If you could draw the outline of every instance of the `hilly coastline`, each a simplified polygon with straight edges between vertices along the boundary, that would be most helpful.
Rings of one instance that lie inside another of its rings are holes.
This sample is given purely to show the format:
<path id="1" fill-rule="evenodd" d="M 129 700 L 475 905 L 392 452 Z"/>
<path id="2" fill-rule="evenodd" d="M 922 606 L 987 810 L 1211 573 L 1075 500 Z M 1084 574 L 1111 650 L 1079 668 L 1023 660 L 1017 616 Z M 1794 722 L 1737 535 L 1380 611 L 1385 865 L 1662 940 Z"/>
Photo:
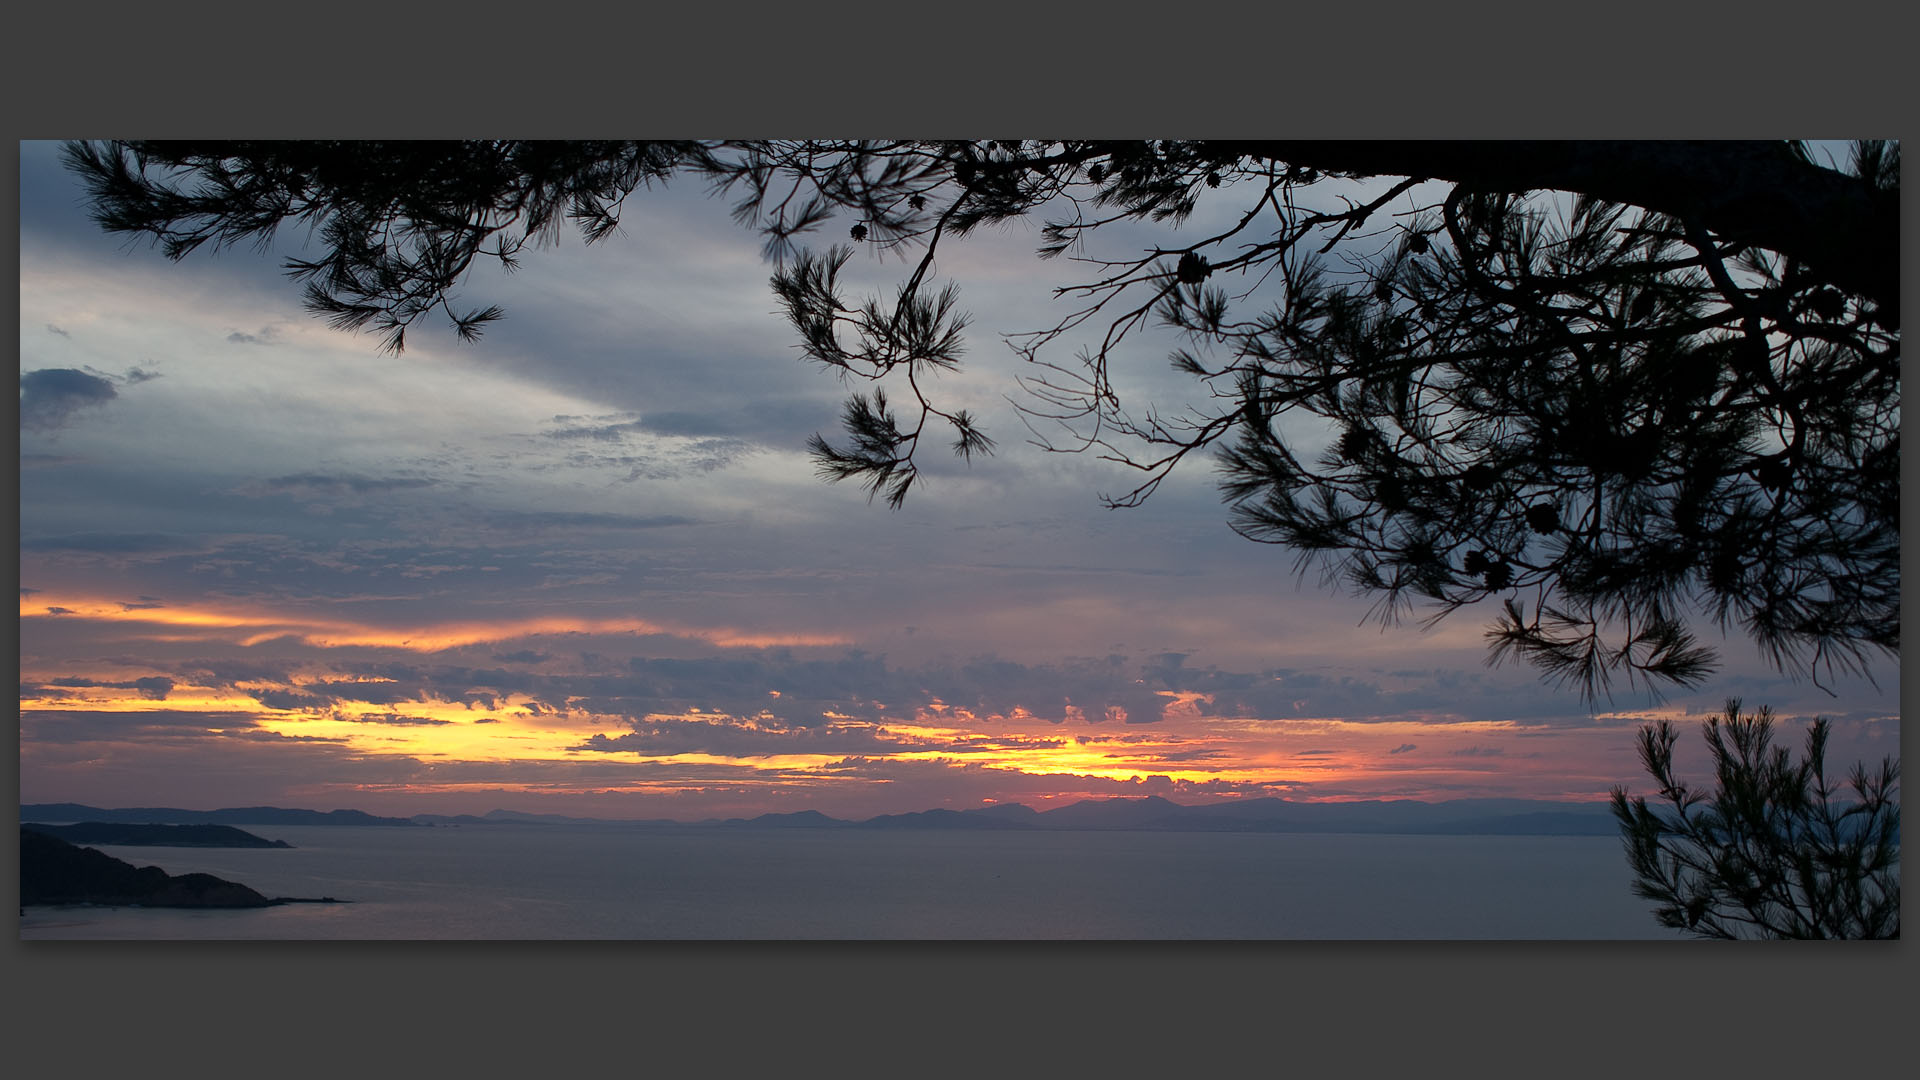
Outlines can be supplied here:
<path id="1" fill-rule="evenodd" d="M 127 846 L 279 848 L 287 849 L 293 846 L 282 840 L 271 840 L 228 825 L 125 824 L 90 821 L 68 825 L 30 824 L 23 821 L 22 827 L 60 838 L 76 845 L 99 844 Z"/>
<path id="2" fill-rule="evenodd" d="M 415 815 L 414 821 L 437 825 L 560 824 L 641 827 L 767 828 L 833 828 L 903 830 L 963 830 L 1359 833 L 1433 835 L 1617 835 L 1618 827 L 1605 803 L 1574 804 L 1539 800 L 1483 799 L 1431 803 L 1407 800 L 1306 803 L 1270 798 L 1206 805 L 1185 805 L 1157 796 L 1084 800 L 1043 812 L 1017 802 L 960 810 L 941 808 L 855 820 L 838 819 L 813 810 L 694 822 L 618 820 L 496 810 L 482 816 Z"/>
<path id="3" fill-rule="evenodd" d="M 1303 803 L 1271 798 L 1207 805 L 1182 805 L 1157 796 L 1082 801 L 1042 812 L 1021 804 L 1004 804 L 958 811 L 939 809 L 848 822 L 797 815 L 765 815 L 751 819 L 733 819 L 719 824 L 765 826 L 828 825 L 845 828 L 1348 833 L 1530 835 L 1615 835 L 1619 829 L 1606 804 L 1573 804 L 1528 800 L 1492 799 L 1429 803 L 1408 800 L 1331 803 Z"/>
<path id="4" fill-rule="evenodd" d="M 188 823 L 482 827 L 501 825 L 598 825 L 634 828 L 809 828 L 979 830 L 1131 830 L 1191 832 L 1275 832 L 1470 835 L 1617 835 L 1618 826 L 1606 804 L 1513 799 L 1471 799 L 1432 803 L 1410 800 L 1377 800 L 1314 804 L 1269 798 L 1203 805 L 1182 805 L 1158 796 L 1085 800 L 1046 811 L 1012 803 L 958 810 L 940 808 L 854 820 L 838 819 L 814 810 L 695 822 L 592 818 L 497 809 L 482 815 L 417 814 L 410 818 L 377 817 L 355 810 L 322 811 L 260 807 L 199 811 L 164 808 L 104 809 L 76 804 L 37 804 L 21 806 L 22 821 Z"/>
<path id="5" fill-rule="evenodd" d="M 96 822 L 118 824 L 137 823 L 326 826 L 413 826 L 418 823 L 408 818 L 379 817 L 356 810 L 321 811 L 264 806 L 202 810 L 156 807 L 108 809 L 72 803 L 22 804 L 21 821 L 56 823 Z"/>

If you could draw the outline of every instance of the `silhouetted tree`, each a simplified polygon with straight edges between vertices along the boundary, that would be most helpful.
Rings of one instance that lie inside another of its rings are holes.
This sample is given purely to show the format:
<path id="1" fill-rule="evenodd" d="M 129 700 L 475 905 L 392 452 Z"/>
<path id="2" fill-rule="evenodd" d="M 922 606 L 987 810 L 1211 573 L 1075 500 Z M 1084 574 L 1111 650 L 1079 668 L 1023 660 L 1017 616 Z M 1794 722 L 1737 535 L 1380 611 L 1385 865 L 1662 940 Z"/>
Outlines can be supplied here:
<path id="1" fill-rule="evenodd" d="M 931 422 L 945 423 L 963 459 L 993 449 L 971 415 L 934 404 L 928 375 L 960 365 L 965 322 L 954 287 L 932 281 L 938 245 L 986 224 L 1042 216 L 1042 255 L 1085 262 L 1090 280 L 1057 291 L 1082 303 L 1053 327 L 1007 338 L 1029 363 L 1022 417 L 1043 447 L 1098 455 L 1139 471 L 1139 483 L 1108 504 L 1137 505 L 1191 454 L 1216 451 L 1235 529 L 1300 553 L 1298 569 L 1376 597 L 1383 622 L 1428 602 L 1436 619 L 1491 597 L 1503 603 L 1489 634 L 1493 658 L 1522 657 L 1593 698 L 1616 676 L 1652 687 L 1700 683 L 1716 659 L 1687 626 L 1692 608 L 1749 634 L 1779 669 L 1819 678 L 1898 651 L 1898 144 L 1858 143 L 1848 172 L 1817 166 L 1800 143 L 832 141 L 640 143 L 74 143 L 66 150 L 105 229 L 152 237 L 172 259 L 206 244 L 266 243 L 283 221 L 311 225 L 325 253 L 287 263 L 313 310 L 343 328 L 375 328 L 396 353 L 417 318 L 439 310 L 470 340 L 500 309 L 457 307 L 452 294 L 476 259 L 511 267 L 525 242 L 553 238 L 567 218 L 593 243 L 615 231 L 624 200 L 639 187 L 687 174 L 734 198 L 735 217 L 764 235 L 776 294 L 811 361 L 876 385 L 845 407 L 846 442 L 811 441 L 823 477 L 858 481 L 897 508 L 920 475 L 915 459 Z M 1123 401 L 1111 371 L 1123 341 L 1152 324 L 1185 336 L 1171 359 L 1204 393 L 1175 412 Z M 1180 224 L 1216 189 L 1243 212 L 1219 231 L 1115 259 L 1088 255 L 1089 240 L 1119 222 Z M 912 269 L 893 297 L 854 302 L 839 277 L 855 250 L 906 254 Z M 839 215 L 852 216 L 848 243 L 810 252 L 797 241 Z M 1073 362 L 1047 349 L 1069 335 L 1085 339 Z"/>
<path id="2" fill-rule="evenodd" d="M 1821 718 L 1808 728 L 1805 755 L 1796 763 L 1785 748 L 1771 746 L 1773 719 L 1767 707 L 1742 715 L 1739 700 L 1730 700 L 1723 715 L 1702 725 L 1714 762 L 1717 787 L 1711 794 L 1692 788 L 1674 777 L 1672 751 L 1678 735 L 1666 720 L 1640 732 L 1640 757 L 1668 805 L 1656 809 L 1619 787 L 1612 792 L 1612 808 L 1624 834 L 1636 894 L 1659 904 L 1654 913 L 1662 925 L 1710 938 L 1896 938 L 1900 932 L 1898 761 L 1889 756 L 1875 774 L 1856 764 L 1849 780 L 1850 796 L 1826 777 L 1824 755 L 1830 724 Z"/>

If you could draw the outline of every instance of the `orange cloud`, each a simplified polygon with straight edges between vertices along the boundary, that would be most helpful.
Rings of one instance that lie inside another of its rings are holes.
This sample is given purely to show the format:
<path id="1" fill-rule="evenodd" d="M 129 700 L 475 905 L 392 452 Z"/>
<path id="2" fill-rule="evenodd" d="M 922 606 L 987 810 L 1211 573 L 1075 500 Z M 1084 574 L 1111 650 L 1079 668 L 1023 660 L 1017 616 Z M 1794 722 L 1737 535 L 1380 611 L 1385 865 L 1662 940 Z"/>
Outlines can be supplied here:
<path id="1" fill-rule="evenodd" d="M 693 627 L 665 624 L 635 617 L 592 618 L 564 615 L 538 615 L 487 621 L 465 620 L 397 627 L 296 613 L 250 610 L 242 607 L 195 604 L 130 609 L 118 601 L 38 594 L 20 601 L 20 618 L 97 621 L 139 627 L 193 628 L 247 647 L 288 636 L 317 647 L 375 646 L 425 652 L 546 635 L 573 634 L 661 634 L 704 641 L 722 647 L 834 646 L 848 644 L 849 638 L 830 634 L 750 631 L 727 627 Z M 149 634 L 153 639 L 179 640 L 179 635 Z"/>

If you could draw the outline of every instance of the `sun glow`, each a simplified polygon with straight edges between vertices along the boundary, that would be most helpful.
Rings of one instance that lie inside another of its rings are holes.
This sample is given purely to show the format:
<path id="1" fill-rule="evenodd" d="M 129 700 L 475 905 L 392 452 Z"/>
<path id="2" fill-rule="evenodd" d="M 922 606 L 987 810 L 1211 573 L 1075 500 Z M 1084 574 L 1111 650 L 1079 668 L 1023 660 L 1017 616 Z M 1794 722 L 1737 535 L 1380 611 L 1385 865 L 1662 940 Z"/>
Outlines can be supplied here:
<path id="1" fill-rule="evenodd" d="M 588 776 L 612 790 L 688 790 L 722 773 L 740 783 L 831 786 L 891 782 L 889 777 L 932 772 L 1016 778 L 1021 791 L 1125 792 L 1139 785 L 1222 797 L 1284 794 L 1291 798 L 1432 797 L 1564 773 L 1567 742 L 1530 737 L 1557 734 L 1518 723 L 1426 714 L 1391 719 L 1222 715 L 1214 694 L 1162 690 L 1154 723 L 1128 723 L 1124 708 L 1095 700 L 1062 708 L 940 700 L 807 702 L 784 689 L 757 699 L 778 710 L 818 708 L 816 721 L 798 725 L 771 711 L 690 701 L 669 712 L 628 713 L 592 697 L 560 697 L 482 683 L 416 686 L 329 658 L 326 650 L 351 646 L 421 653 L 523 638 L 572 634 L 670 634 L 715 644 L 833 644 L 837 639 L 806 634 L 759 637 L 723 628 L 678 629 L 644 619 L 532 614 L 497 620 L 454 620 L 386 627 L 367 619 L 241 603 L 131 604 L 100 597 L 34 593 L 20 602 L 23 623 L 156 640 L 306 643 L 319 650 L 272 676 L 204 686 L 161 666 L 33 672 L 48 661 L 25 656 L 19 707 L 46 722 L 77 713 L 126 722 L 124 739 L 176 738 L 185 731 L 238 740 L 277 736 L 306 745 L 327 745 L 366 760 L 405 759 L 446 776 L 464 765 L 501 777 L 514 765 L 536 769 L 555 790 L 570 790 Z M 543 645 L 537 678 L 565 678 L 548 659 Z M 470 781 L 427 778 L 421 790 Z"/>

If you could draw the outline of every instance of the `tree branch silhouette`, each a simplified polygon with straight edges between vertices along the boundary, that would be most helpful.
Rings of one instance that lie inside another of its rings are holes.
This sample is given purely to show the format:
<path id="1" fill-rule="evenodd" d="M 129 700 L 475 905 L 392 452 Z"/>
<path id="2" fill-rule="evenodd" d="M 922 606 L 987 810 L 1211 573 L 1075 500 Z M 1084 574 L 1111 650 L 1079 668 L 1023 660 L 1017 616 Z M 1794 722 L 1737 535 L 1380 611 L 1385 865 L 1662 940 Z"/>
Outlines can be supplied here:
<path id="1" fill-rule="evenodd" d="M 936 252 L 988 224 L 1041 217 L 1041 258 L 1068 257 L 1088 278 L 1056 290 L 1072 309 L 1052 327 L 1006 336 L 1025 365 L 1017 406 L 1037 445 L 1113 461 L 1138 480 L 1108 505 L 1136 506 L 1195 457 L 1212 456 L 1236 531 L 1295 551 L 1297 571 L 1375 598 L 1374 616 L 1389 624 L 1426 605 L 1429 624 L 1484 600 L 1500 605 L 1488 632 L 1490 662 L 1520 658 L 1593 700 L 1619 681 L 1649 689 L 1699 685 L 1718 660 L 1687 625 L 1692 610 L 1751 637 L 1778 669 L 1819 681 L 1899 650 L 1898 144 L 1861 142 L 1847 170 L 1820 167 L 1801 144 L 1720 142 L 1482 142 L 716 140 L 650 143 L 69 143 L 103 229 L 152 240 L 169 259 L 245 241 L 265 248 L 282 223 L 306 224 L 323 253 L 285 264 L 315 314 L 344 329 L 372 329 L 395 354 L 422 316 L 440 315 L 467 341 L 502 313 L 455 299 L 477 261 L 511 268 L 526 243 L 553 243 L 565 218 L 592 244 L 612 235 L 636 189 L 686 176 L 733 200 L 734 219 L 760 232 L 776 295 L 807 360 L 864 384 L 843 410 L 844 439 L 809 441 L 821 477 L 856 482 L 897 509 L 914 486 L 928 424 L 945 425 L 962 460 L 994 449 L 972 414 L 938 404 L 933 377 L 961 367 L 968 323 L 954 284 L 935 283 Z M 1114 376 L 1130 344 L 1155 332 L 1175 335 L 1170 363 L 1192 380 L 1196 399 L 1174 407 L 1125 399 Z M 1238 201 L 1221 228 L 1121 255 L 1092 250 L 1117 228 L 1177 228 L 1210 199 Z M 913 267 L 890 298 L 848 297 L 840 273 L 859 250 Z M 816 255 L 805 241 L 837 219 L 849 240 Z"/>

